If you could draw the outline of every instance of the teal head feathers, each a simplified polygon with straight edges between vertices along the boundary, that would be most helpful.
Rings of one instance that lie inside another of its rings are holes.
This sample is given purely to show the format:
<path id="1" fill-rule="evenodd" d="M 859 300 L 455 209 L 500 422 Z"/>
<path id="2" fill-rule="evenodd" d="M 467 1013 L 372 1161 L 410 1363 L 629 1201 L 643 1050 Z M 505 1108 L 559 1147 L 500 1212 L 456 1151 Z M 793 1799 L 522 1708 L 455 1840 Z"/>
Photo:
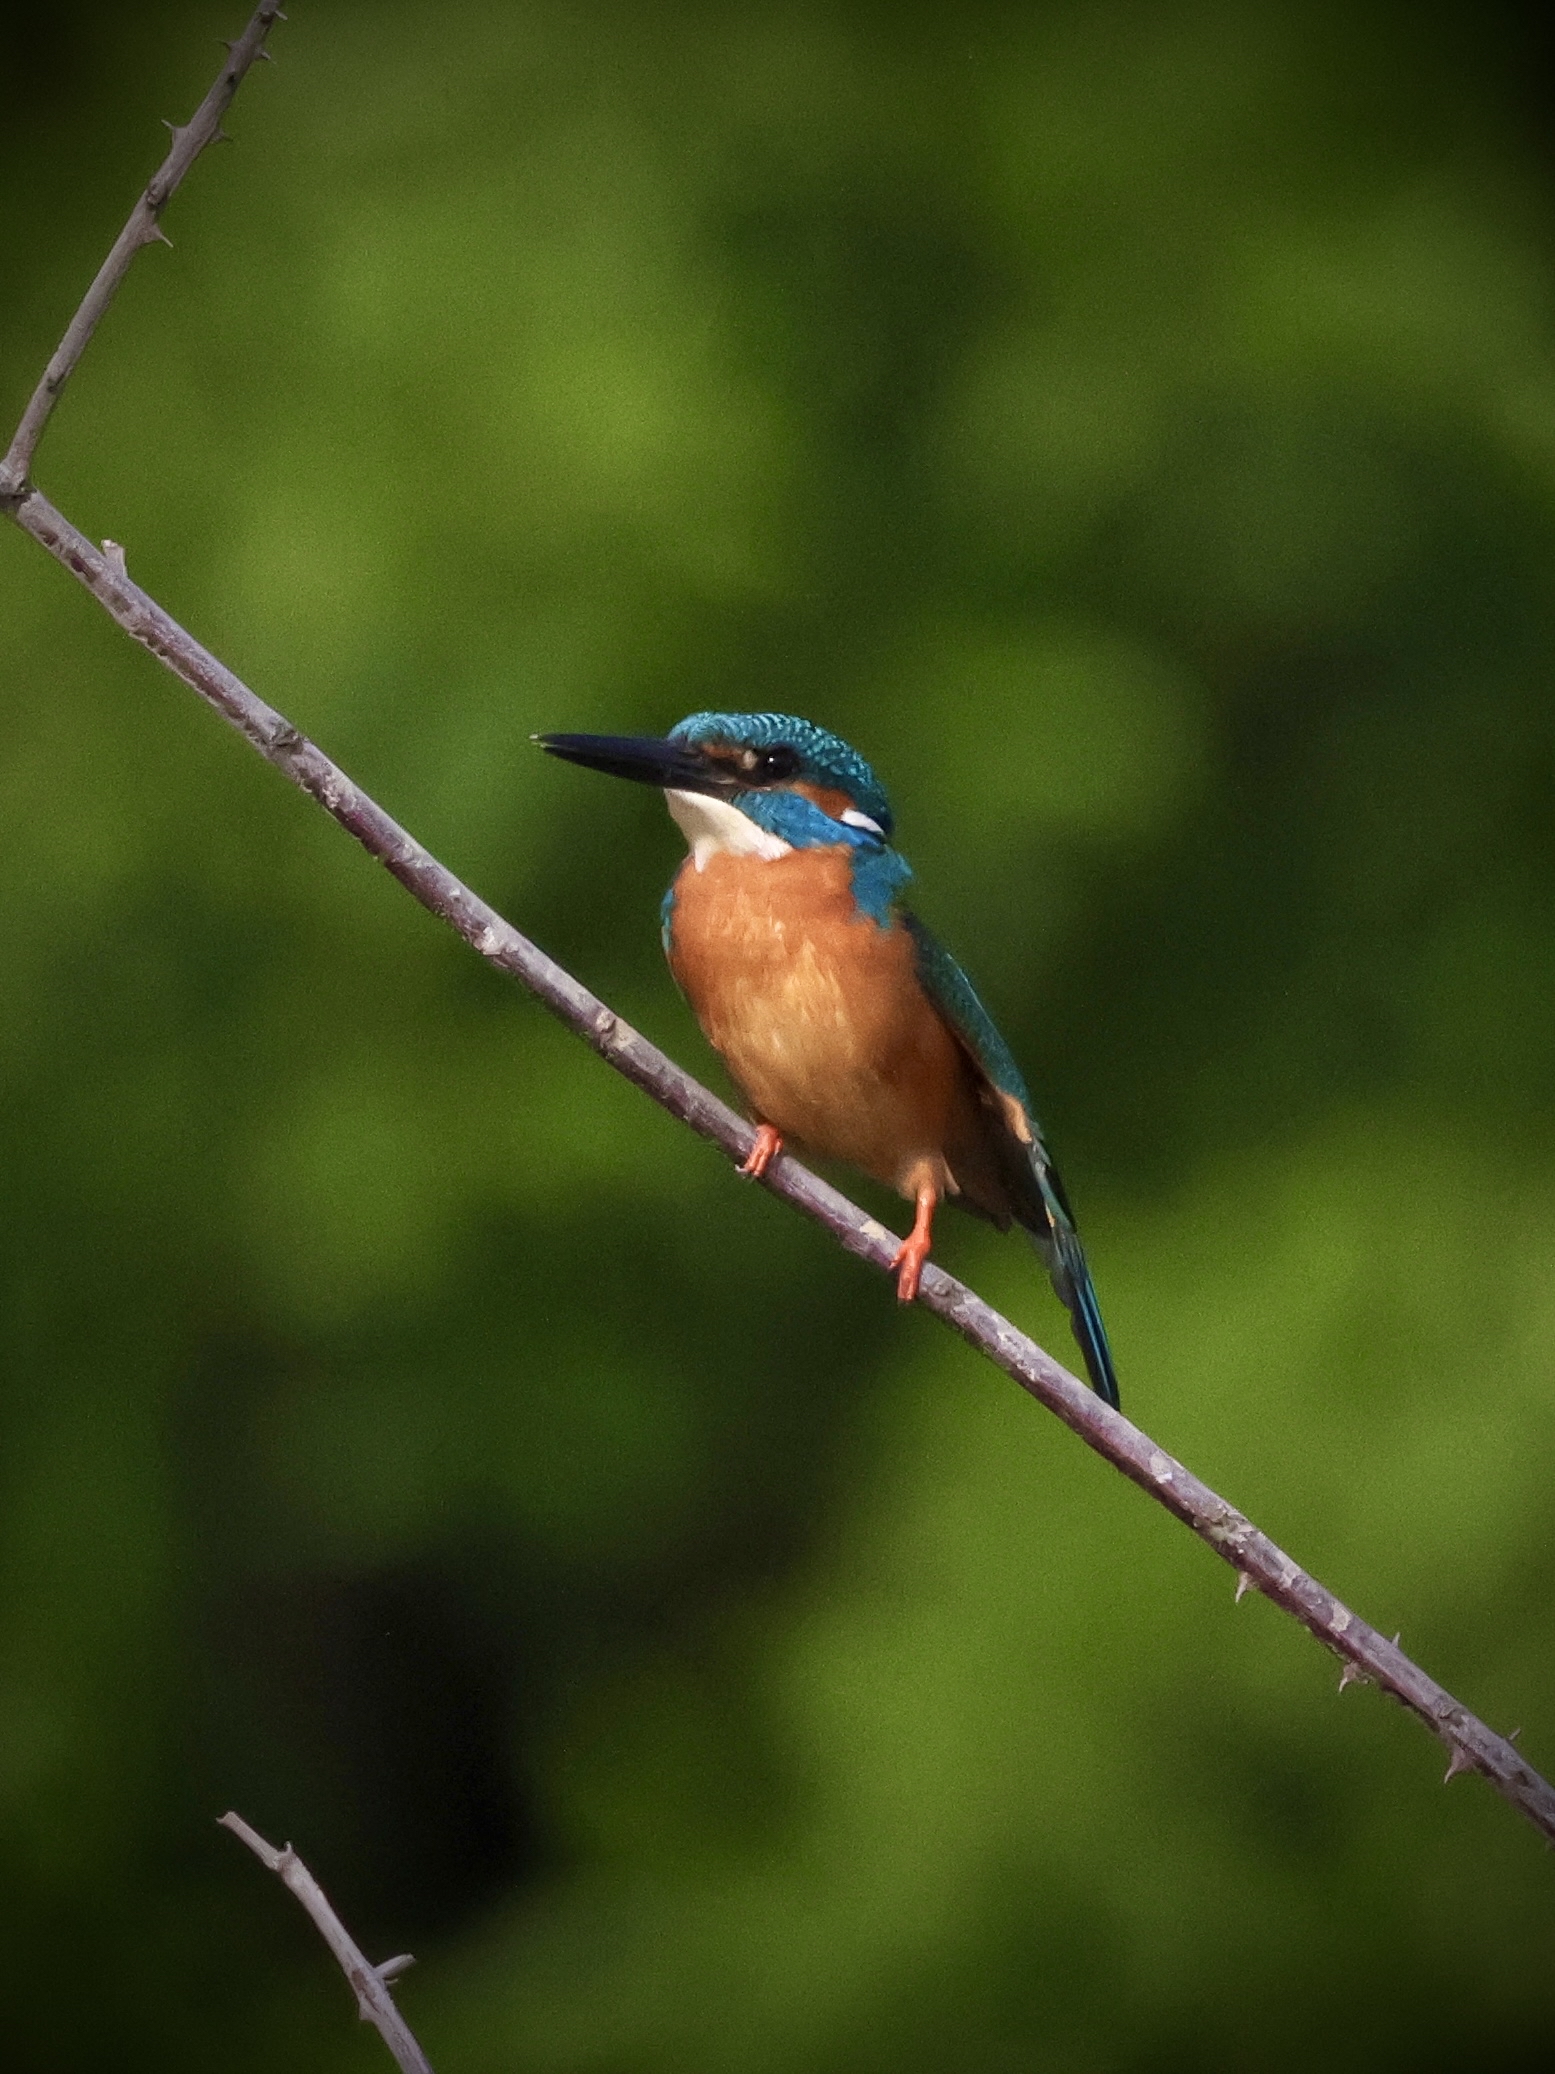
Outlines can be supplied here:
<path id="1" fill-rule="evenodd" d="M 553 754 L 611 774 L 657 785 L 667 792 L 719 801 L 796 847 L 849 839 L 838 828 L 882 842 L 890 836 L 894 819 L 883 787 L 867 761 L 841 738 L 796 715 L 702 712 L 686 717 L 661 738 L 561 735 L 536 736 L 537 742 Z M 822 820 L 802 810 L 815 808 Z"/>
<path id="2" fill-rule="evenodd" d="M 774 859 L 791 850 L 845 846 L 850 855 L 854 896 L 862 912 L 883 923 L 898 891 L 911 877 L 910 867 L 887 845 L 894 821 L 885 790 L 868 762 L 840 737 L 796 715 L 703 712 L 688 716 L 661 738 L 546 735 L 535 738 L 549 752 L 582 765 L 663 787 L 671 813 L 685 834 L 698 870 L 719 853 Z"/>
<path id="3" fill-rule="evenodd" d="M 803 787 L 843 795 L 848 804 L 839 811 L 844 823 L 889 838 L 894 820 L 885 790 L 867 761 L 842 738 L 798 716 L 771 713 L 737 714 L 706 712 L 689 716 L 670 730 L 670 740 L 763 774 L 760 789 Z"/>

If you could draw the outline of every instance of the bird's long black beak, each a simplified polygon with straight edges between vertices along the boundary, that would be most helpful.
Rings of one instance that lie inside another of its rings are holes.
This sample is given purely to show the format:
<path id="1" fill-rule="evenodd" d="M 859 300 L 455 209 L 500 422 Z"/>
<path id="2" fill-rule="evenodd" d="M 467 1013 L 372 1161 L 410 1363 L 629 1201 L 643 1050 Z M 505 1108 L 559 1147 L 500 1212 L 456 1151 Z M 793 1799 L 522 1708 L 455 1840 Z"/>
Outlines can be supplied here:
<path id="1" fill-rule="evenodd" d="M 590 769 L 666 789 L 715 794 L 735 789 L 727 770 L 719 770 L 697 747 L 669 739 L 563 734 L 538 734 L 531 738 L 547 752 Z"/>

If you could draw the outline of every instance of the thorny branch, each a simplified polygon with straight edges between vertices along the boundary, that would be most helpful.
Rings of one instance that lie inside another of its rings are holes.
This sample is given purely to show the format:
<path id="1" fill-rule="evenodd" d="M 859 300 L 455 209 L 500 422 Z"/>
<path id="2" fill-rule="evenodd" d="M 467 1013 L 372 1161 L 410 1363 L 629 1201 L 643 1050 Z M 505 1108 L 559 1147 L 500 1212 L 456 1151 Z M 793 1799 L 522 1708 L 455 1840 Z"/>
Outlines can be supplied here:
<path id="1" fill-rule="evenodd" d="M 289 1844 L 276 1851 L 238 1814 L 229 1810 L 218 1822 L 240 1838 L 297 1898 L 322 1935 L 355 1993 L 360 2020 L 374 2024 L 404 2074 L 433 2074 L 428 2062 L 394 2001 L 390 1987 L 415 1961 L 404 1953 L 374 1966 L 350 1937 L 319 1885 Z"/>
<path id="2" fill-rule="evenodd" d="M 128 578 L 122 553 L 107 542 L 101 552 L 16 472 L 16 456 L 28 457 L 53 394 L 37 417 L 34 397 L 0 479 L 0 500 L 18 523 L 85 585 L 115 620 L 347 830 L 417 898 L 499 969 L 516 979 L 618 1071 L 732 1158 L 743 1159 L 753 1143 L 750 1126 L 626 1024 L 455 877 L 278 712 L 268 706 Z M 1341 1684 L 1370 1681 L 1419 1716 L 1450 1753 L 1446 1777 L 1476 1769 L 1546 1837 L 1555 1843 L 1555 1789 L 1523 1759 L 1511 1741 L 1493 1732 L 1390 1642 L 1353 1613 L 1248 1520 L 960 1282 L 930 1263 L 918 1300 L 1049 1409 L 1100 1455 L 1189 1527 L 1238 1573 L 1237 1597 L 1254 1587 L 1298 1621 L 1344 1662 Z M 845 1249 L 885 1272 L 897 1245 L 892 1233 L 786 1155 L 771 1167 L 764 1185 L 828 1229 Z M 114 256 L 100 273 L 51 366 L 69 371 L 144 235 L 136 232 L 116 270 Z M 230 98 L 241 50 L 250 60 L 278 9 L 261 5 L 213 93 Z M 133 216 L 115 255 L 139 220 Z"/>
<path id="3" fill-rule="evenodd" d="M 268 55 L 264 43 L 275 21 L 286 19 L 277 0 L 263 0 L 241 36 L 228 46 L 228 59 L 190 121 L 182 126 L 170 125 L 172 141 L 166 158 L 141 195 L 61 340 L 28 404 L 0 468 L 0 500 L 15 496 L 25 486 L 36 447 L 62 390 L 140 248 L 152 242 L 170 243 L 160 225 L 162 210 L 205 146 L 224 137 L 220 122 L 244 77 L 256 59 Z"/>

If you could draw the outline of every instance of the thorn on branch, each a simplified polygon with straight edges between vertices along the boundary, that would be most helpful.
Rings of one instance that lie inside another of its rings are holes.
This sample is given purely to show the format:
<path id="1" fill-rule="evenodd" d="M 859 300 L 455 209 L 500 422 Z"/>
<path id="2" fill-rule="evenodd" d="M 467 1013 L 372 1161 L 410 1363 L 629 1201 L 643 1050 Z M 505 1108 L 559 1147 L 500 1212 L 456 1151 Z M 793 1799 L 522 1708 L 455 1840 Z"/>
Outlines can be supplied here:
<path id="1" fill-rule="evenodd" d="M 112 568 L 119 574 L 127 577 L 127 569 L 125 551 L 121 544 L 105 537 L 101 544 L 104 557 Z"/>
<path id="2" fill-rule="evenodd" d="M 1247 1592 L 1253 1588 L 1253 1580 L 1247 1572 L 1239 1571 L 1238 1573 L 1234 1604 L 1239 1604 Z"/>
<path id="3" fill-rule="evenodd" d="M 1343 1666 L 1338 1688 L 1341 1695 L 1351 1683 L 1369 1683 L 1364 1673 L 1352 1662 L 1347 1661 Z"/>
<path id="4" fill-rule="evenodd" d="M 414 1962 L 410 1954 L 400 1954 L 375 1967 L 366 1959 L 308 1869 L 289 1843 L 277 1851 L 236 1812 L 230 1811 L 220 1818 L 220 1825 L 235 1834 L 271 1872 L 277 1874 L 314 1923 L 353 1990 L 361 2017 L 376 2027 L 403 2074 L 431 2074 L 426 2058 L 396 2005 L 388 1984 Z"/>
<path id="5" fill-rule="evenodd" d="M 1473 1761 L 1462 1746 L 1454 1745 L 1443 1781 L 1444 1785 L 1449 1784 L 1453 1778 L 1474 1768 Z"/>
<path id="6" fill-rule="evenodd" d="M 160 243 L 172 249 L 174 243 L 159 223 L 154 218 L 146 228 L 142 242 L 148 244 L 155 242 Z"/>

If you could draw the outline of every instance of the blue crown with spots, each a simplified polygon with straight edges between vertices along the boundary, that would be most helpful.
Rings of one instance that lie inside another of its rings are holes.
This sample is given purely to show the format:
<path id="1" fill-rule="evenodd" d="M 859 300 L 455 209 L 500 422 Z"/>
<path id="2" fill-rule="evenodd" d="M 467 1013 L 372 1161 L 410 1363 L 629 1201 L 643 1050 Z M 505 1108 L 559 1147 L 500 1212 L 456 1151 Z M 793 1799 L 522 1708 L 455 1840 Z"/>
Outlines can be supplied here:
<path id="1" fill-rule="evenodd" d="M 888 797 L 872 768 L 859 753 L 839 737 L 801 717 L 772 713 L 728 713 L 704 712 L 688 716 L 671 729 L 669 739 L 694 745 L 725 744 L 762 750 L 786 746 L 799 758 L 798 777 L 821 786 L 842 790 L 889 836 L 894 826 Z"/>

